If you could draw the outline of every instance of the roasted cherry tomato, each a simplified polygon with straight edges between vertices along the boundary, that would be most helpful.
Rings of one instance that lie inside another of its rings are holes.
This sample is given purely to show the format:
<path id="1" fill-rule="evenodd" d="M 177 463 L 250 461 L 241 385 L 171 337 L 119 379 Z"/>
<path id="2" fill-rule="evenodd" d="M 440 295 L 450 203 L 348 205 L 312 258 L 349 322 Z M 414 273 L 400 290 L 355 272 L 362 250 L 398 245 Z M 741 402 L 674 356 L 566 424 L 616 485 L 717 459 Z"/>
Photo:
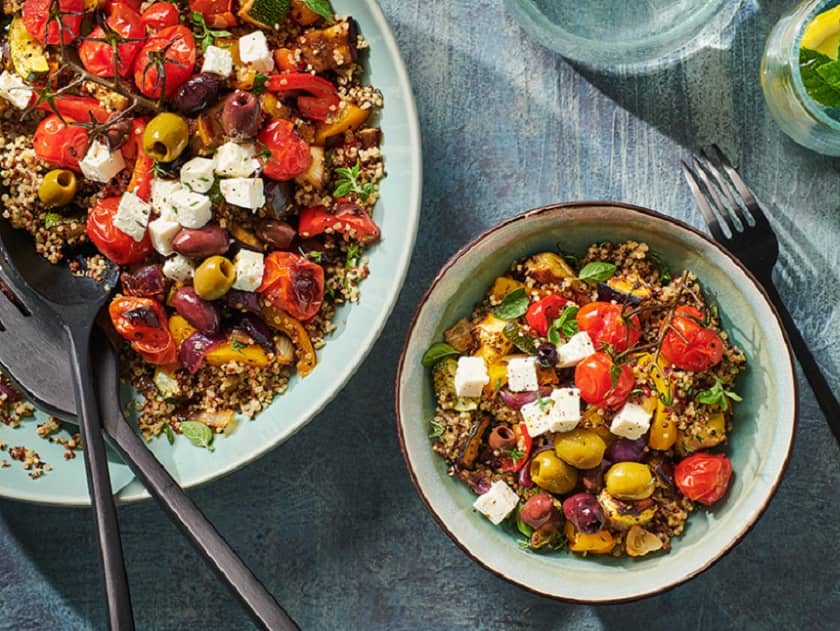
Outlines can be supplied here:
<path id="1" fill-rule="evenodd" d="M 677 308 L 662 342 L 661 354 L 664 358 L 678 368 L 691 371 L 702 372 L 718 364 L 722 359 L 724 350 L 723 343 L 718 335 L 714 330 L 702 325 L 702 313 L 693 307 L 683 306 Z"/>
<path id="2" fill-rule="evenodd" d="M 177 25 L 163 28 L 147 40 L 137 56 L 134 66 L 134 80 L 139 90 L 148 98 L 159 98 L 162 91 L 166 98 L 172 97 L 176 91 L 193 73 L 196 57 L 196 49 L 193 34 L 187 26 Z"/>
<path id="3" fill-rule="evenodd" d="M 322 234 L 329 228 L 351 235 L 361 242 L 370 243 L 379 240 L 381 233 L 379 228 L 367 212 L 357 204 L 347 201 L 339 201 L 330 212 L 325 206 L 316 206 L 303 209 L 300 213 L 299 218 L 298 233 L 304 238 L 310 238 Z"/>
<path id="4" fill-rule="evenodd" d="M 674 481 L 681 492 L 690 499 L 709 506 L 721 499 L 728 489 L 733 470 L 730 460 L 723 454 L 711 454 L 703 452 L 697 452 L 681 460 L 674 469 Z"/>
<path id="5" fill-rule="evenodd" d="M 289 73 L 271 75 L 266 84 L 268 91 L 284 94 L 304 92 L 297 97 L 298 108 L 303 116 L 310 119 L 322 121 L 329 115 L 337 112 L 340 101 L 336 87 L 329 81 L 314 74 L 293 72 Z"/>
<path id="6" fill-rule="evenodd" d="M 202 14 L 208 27 L 215 28 L 225 28 L 238 25 L 238 21 L 237 17 L 232 11 L 233 0 L 189 0 L 189 7 L 191 11 L 195 11 Z"/>
<path id="7" fill-rule="evenodd" d="M 145 28 L 139 13 L 127 5 L 120 2 L 111 5 L 109 16 L 106 21 L 109 30 L 108 34 L 102 26 L 96 26 L 80 45 L 78 50 L 81 61 L 88 72 L 101 77 L 114 77 L 116 72 L 121 77 L 127 77 L 132 71 L 134 61 L 145 40 Z M 117 54 L 114 54 L 113 42 L 117 44 Z"/>
<path id="8" fill-rule="evenodd" d="M 576 366 L 574 379 L 575 385 L 580 391 L 580 395 L 583 400 L 591 404 L 616 410 L 623 406 L 634 386 L 635 382 L 632 371 L 628 365 L 617 366 L 606 353 L 598 352 L 585 359 Z"/>
<path id="9" fill-rule="evenodd" d="M 116 295 L 109 306 L 109 314 L 116 330 L 122 337 L 131 342 L 132 348 L 143 356 L 144 360 L 151 364 L 162 365 L 174 364 L 177 360 L 177 348 L 168 327 L 168 320 L 163 305 L 155 299 L 130 296 Z"/>
<path id="10" fill-rule="evenodd" d="M 61 94 L 52 98 L 52 103 L 43 102 L 37 105 L 35 108 L 50 112 L 57 111 L 65 120 L 86 123 L 90 122 L 92 117 L 99 122 L 105 122 L 111 115 L 100 103 L 97 98 L 72 95 L 68 94 Z"/>
<path id="11" fill-rule="evenodd" d="M 641 326 L 638 316 L 634 315 L 628 318 L 623 307 L 612 303 L 595 301 L 581 307 L 576 318 L 580 330 L 588 333 L 596 349 L 601 349 L 607 346 L 611 347 L 615 352 L 623 352 L 637 342 L 641 335 Z"/>
<path id="12" fill-rule="evenodd" d="M 562 312 L 569 300 L 555 294 L 551 294 L 530 305 L 526 314 L 526 320 L 529 326 L 541 337 L 545 337 L 552 323 Z"/>
<path id="13" fill-rule="evenodd" d="M 80 173 L 79 162 L 86 154 L 89 144 L 89 138 L 87 130 L 83 127 L 64 123 L 58 116 L 53 114 L 44 118 L 38 126 L 34 135 L 34 151 L 39 158 L 52 165 L 69 168 Z"/>
<path id="14" fill-rule="evenodd" d="M 257 291 L 264 295 L 265 299 L 277 308 L 285 311 L 294 318 L 301 320 L 308 320 L 317 314 L 323 301 L 324 293 L 324 271 L 321 266 L 305 257 L 289 252 L 274 251 L 266 257 L 262 284 Z"/>
<path id="15" fill-rule="evenodd" d="M 501 456 L 501 466 L 503 471 L 517 472 L 524 466 L 530 456 L 533 440 L 529 434 L 526 426 L 523 422 L 513 426 L 514 433 L 516 437 L 515 453 L 506 453 Z"/>
<path id="16" fill-rule="evenodd" d="M 142 13 L 141 20 L 142 24 L 147 27 L 150 31 L 155 32 L 169 26 L 174 26 L 179 24 L 179 11 L 173 3 L 169 2 L 156 2 L 151 5 Z"/>
<path id="17" fill-rule="evenodd" d="M 150 239 L 147 231 L 142 240 L 138 242 L 114 226 L 113 219 L 119 205 L 120 197 L 109 197 L 101 200 L 89 211 L 86 227 L 86 231 L 89 238 L 102 254 L 114 262 L 121 265 L 135 263 L 144 259 L 152 250 Z"/>
<path id="18" fill-rule="evenodd" d="M 309 149 L 309 145 L 297 134 L 291 121 L 276 118 L 270 120 L 257 137 L 258 141 L 271 153 L 271 157 L 266 160 L 263 166 L 263 174 L 272 179 L 280 181 L 290 180 L 303 173 L 309 168 L 312 159 Z"/>
<path id="19" fill-rule="evenodd" d="M 25 0 L 22 10 L 22 20 L 29 34 L 41 42 L 52 45 L 56 45 L 63 41 L 66 45 L 81 35 L 81 25 L 85 2 L 81 0 L 58 0 L 57 5 L 52 4 L 54 0 Z M 55 13 L 56 9 L 61 14 L 60 21 Z"/>

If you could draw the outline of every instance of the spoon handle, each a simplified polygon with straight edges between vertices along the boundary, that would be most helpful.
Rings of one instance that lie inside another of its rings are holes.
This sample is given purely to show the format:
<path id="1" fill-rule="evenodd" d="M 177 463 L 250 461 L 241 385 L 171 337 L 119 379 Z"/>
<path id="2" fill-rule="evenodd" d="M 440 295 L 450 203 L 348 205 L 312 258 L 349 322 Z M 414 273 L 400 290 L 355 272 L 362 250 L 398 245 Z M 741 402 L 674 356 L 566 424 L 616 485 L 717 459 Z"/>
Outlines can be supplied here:
<path id="1" fill-rule="evenodd" d="M 82 439 L 87 480 L 95 521 L 95 532 L 104 582 L 109 628 L 115 631 L 133 631 L 134 624 L 129 591 L 115 506 L 106 459 L 105 446 L 100 424 L 89 351 L 90 328 L 67 326 L 70 343 L 70 359 Z"/>
<path id="2" fill-rule="evenodd" d="M 273 631 L 295 631 L 299 628 L 206 517 L 161 464 L 126 420 L 120 407 L 117 388 L 117 361 L 112 348 L 102 348 L 106 344 L 99 344 L 96 348 L 98 359 L 98 379 L 103 428 L 133 471 L 162 508 L 192 543 L 210 566 L 248 610 L 255 622 L 263 628 Z"/>

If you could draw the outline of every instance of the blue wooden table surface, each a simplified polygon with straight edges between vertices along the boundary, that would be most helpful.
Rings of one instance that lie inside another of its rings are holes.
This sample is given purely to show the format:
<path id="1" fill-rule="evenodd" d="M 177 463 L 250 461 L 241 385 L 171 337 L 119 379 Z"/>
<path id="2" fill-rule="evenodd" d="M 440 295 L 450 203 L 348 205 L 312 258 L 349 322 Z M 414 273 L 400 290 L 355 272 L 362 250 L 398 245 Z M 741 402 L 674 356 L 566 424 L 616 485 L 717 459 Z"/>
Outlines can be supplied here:
<path id="1" fill-rule="evenodd" d="M 700 227 L 700 219 L 677 165 L 697 145 L 717 141 L 770 209 L 784 251 L 776 274 L 779 288 L 830 380 L 840 390 L 840 163 L 814 154 L 788 141 L 768 117 L 757 78 L 765 35 L 790 1 L 748 2 L 717 45 L 646 75 L 615 75 L 576 68 L 528 39 L 504 12 L 500 0 L 383 0 L 382 5 L 399 41 L 415 90 L 423 133 L 424 199 L 420 231 L 408 280 L 390 323 L 361 370 L 321 416 L 281 447 L 245 469 L 190 493 L 304 629 L 600 629 L 604 628 L 827 629 L 840 625 L 840 453 L 805 381 L 801 380 L 801 415 L 792 462 L 775 499 L 750 535 L 712 569 L 674 591 L 636 603 L 596 607 L 569 605 L 534 596 L 478 568 L 442 532 L 423 507 L 409 481 L 396 441 L 392 394 L 396 359 L 415 304 L 438 268 L 465 241 L 500 220 L 528 208 L 559 200 L 616 199 L 656 208 Z M 105 624 L 88 512 L 0 501 L 0 629 L 101 629 Z M 119 510 L 138 627 L 142 629 L 250 629 L 248 618 L 154 504 L 148 502 Z"/>

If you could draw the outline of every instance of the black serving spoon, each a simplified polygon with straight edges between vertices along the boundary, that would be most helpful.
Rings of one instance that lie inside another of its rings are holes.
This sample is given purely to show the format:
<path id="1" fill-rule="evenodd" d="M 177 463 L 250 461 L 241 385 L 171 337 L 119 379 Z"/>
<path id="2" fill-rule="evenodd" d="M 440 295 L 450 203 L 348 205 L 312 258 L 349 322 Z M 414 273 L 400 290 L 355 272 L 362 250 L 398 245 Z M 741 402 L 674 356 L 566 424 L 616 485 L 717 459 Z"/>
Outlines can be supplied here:
<path id="1" fill-rule="evenodd" d="M 293 631 L 297 626 L 155 457 L 125 419 L 119 399 L 118 355 L 103 333 L 96 331 L 91 348 L 101 411 L 102 427 L 125 461 L 151 494 L 227 585 L 262 628 Z M 29 399 L 45 412 L 71 422 L 77 422 L 75 414 L 75 394 L 68 378 L 70 368 L 61 328 L 55 318 L 43 318 L 44 305 L 37 300 L 27 309 L 22 309 L 13 291 L 4 291 L 6 298 L 0 295 L 0 322 L 6 323 L 6 330 L 0 333 L 0 365 Z M 0 257 L 0 282 L 14 290 L 19 280 Z M 43 261 L 32 261 L 33 265 L 49 264 Z"/>

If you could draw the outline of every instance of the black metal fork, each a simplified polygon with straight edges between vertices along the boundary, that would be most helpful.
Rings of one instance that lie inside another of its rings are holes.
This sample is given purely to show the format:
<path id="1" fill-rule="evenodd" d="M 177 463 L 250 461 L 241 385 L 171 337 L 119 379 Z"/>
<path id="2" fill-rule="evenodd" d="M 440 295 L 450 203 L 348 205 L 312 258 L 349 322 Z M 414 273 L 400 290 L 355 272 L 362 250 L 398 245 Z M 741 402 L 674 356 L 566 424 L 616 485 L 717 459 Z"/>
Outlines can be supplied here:
<path id="1" fill-rule="evenodd" d="M 778 259 L 779 247 L 777 238 L 755 196 L 717 145 L 710 145 L 692 158 L 691 163 L 682 162 L 682 169 L 693 195 L 714 238 L 743 263 L 761 283 L 780 316 L 798 360 L 814 392 L 828 424 L 836 439 L 840 444 L 840 406 L 789 312 L 782 301 L 772 280 L 772 270 Z"/>

